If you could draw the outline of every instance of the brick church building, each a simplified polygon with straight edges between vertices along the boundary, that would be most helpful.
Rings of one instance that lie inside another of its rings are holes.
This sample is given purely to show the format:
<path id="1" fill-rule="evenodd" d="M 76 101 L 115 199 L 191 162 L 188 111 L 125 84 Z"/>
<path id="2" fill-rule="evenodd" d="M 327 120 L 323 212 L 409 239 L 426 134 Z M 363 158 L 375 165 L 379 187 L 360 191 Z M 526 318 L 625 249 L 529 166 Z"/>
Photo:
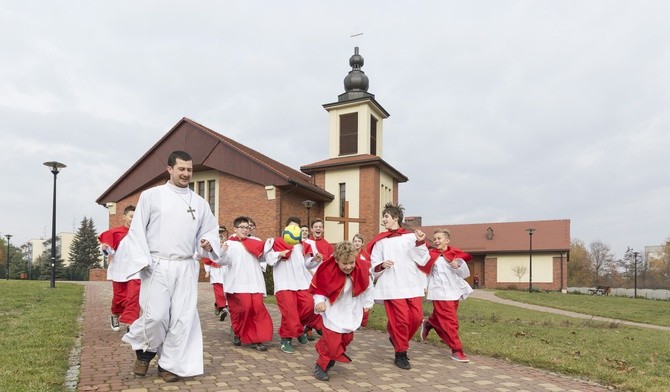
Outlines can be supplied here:
<path id="1" fill-rule="evenodd" d="M 380 232 L 381 211 L 386 202 L 399 202 L 398 184 L 407 182 L 408 178 L 383 159 L 384 120 L 390 115 L 368 90 L 369 80 L 362 70 L 363 58 L 355 47 L 355 53 L 349 60 L 352 69 L 344 79 L 345 92 L 339 95 L 337 101 L 323 105 L 328 114 L 328 155 L 326 159 L 301 166 L 299 170 L 291 168 L 188 118 L 180 120 L 95 201 L 109 209 L 109 227 L 120 226 L 123 209 L 129 205 L 136 205 L 141 191 L 167 182 L 166 158 L 173 150 L 183 150 L 192 155 L 194 170 L 191 188 L 205 199 L 222 227 L 230 228 L 235 217 L 246 214 L 256 221 L 256 235 L 261 238 L 273 237 L 280 233 L 288 216 L 299 216 L 305 223 L 318 217 L 325 221 L 326 238 L 333 243 L 350 238 L 359 232 L 368 240 Z M 532 254 L 533 286 L 543 289 L 561 290 L 567 287 L 567 261 L 570 244 L 569 220 L 477 224 L 473 225 L 446 225 L 423 227 L 416 216 L 406 223 L 424 230 L 430 235 L 435 227 L 447 227 L 451 230 L 453 243 L 473 254 L 471 284 L 475 273 L 479 278 L 479 287 L 528 287 L 529 272 L 521 276 L 519 266 L 528 265 Z M 531 254 L 526 228 L 537 228 Z"/>

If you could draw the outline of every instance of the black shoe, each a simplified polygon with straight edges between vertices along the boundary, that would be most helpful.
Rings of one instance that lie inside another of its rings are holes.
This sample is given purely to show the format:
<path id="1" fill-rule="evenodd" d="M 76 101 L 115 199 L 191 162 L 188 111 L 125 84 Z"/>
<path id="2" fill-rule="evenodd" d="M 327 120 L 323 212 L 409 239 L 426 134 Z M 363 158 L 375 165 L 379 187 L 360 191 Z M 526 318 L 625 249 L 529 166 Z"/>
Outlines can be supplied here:
<path id="1" fill-rule="evenodd" d="M 321 381 L 329 381 L 329 377 L 327 373 L 321 369 L 318 365 L 315 365 L 314 375 L 316 379 L 320 380 Z"/>
<path id="2" fill-rule="evenodd" d="M 406 354 L 406 352 L 396 352 L 395 355 L 395 359 L 394 364 L 398 367 L 405 370 L 409 370 L 411 369 L 411 365 L 408 358 Z"/>
<path id="3" fill-rule="evenodd" d="M 253 343 L 252 345 L 251 343 L 251 348 L 255 349 L 258 351 L 264 352 L 267 351 L 267 347 L 262 343 Z"/>
<path id="4" fill-rule="evenodd" d="M 225 321 L 226 317 L 230 314 L 228 308 L 226 307 L 224 307 L 220 309 L 220 321 Z"/>
<path id="5" fill-rule="evenodd" d="M 334 360 L 330 360 L 326 368 L 326 372 L 327 372 L 334 366 L 336 361 Z M 318 368 L 318 365 L 317 366 Z"/>
<path id="6" fill-rule="evenodd" d="M 231 325 L 230 331 L 231 335 L 231 339 L 234 346 L 241 346 L 241 341 L 239 337 L 240 336 L 235 335 L 234 331 L 232 326 Z"/>

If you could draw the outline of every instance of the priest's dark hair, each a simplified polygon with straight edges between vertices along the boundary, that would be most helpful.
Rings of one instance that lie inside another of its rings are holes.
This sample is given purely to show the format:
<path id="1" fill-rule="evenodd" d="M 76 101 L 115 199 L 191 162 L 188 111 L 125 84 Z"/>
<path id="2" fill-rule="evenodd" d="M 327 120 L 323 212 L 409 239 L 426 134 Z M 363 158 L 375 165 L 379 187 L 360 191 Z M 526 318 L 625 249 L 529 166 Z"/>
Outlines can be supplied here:
<path id="1" fill-rule="evenodd" d="M 176 163 L 176 160 L 179 159 L 185 161 L 192 161 L 192 158 L 188 152 L 178 150 L 173 152 L 169 155 L 167 163 L 169 167 L 174 167 Z"/>
<path id="2" fill-rule="evenodd" d="M 124 215 L 126 215 L 130 212 L 132 211 L 133 213 L 136 209 L 137 208 L 133 205 L 130 205 L 124 208 Z"/>
<path id="3" fill-rule="evenodd" d="M 392 217 L 398 219 L 399 224 L 403 222 L 404 214 L 404 207 L 400 204 L 396 205 L 390 202 L 386 204 L 382 212 L 382 216 L 387 213 Z"/>

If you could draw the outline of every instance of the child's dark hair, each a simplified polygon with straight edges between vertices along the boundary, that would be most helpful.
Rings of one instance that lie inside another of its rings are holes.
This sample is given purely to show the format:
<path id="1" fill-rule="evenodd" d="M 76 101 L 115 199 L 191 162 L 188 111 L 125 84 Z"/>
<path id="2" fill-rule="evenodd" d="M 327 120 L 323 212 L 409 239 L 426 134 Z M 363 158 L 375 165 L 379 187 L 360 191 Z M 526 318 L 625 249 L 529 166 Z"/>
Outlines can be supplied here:
<path id="1" fill-rule="evenodd" d="M 404 216 L 404 206 L 403 208 L 401 204 L 396 205 L 390 202 L 385 205 L 383 210 L 382 212 L 382 216 L 388 213 L 391 217 L 399 219 L 398 220 L 398 224 L 402 223 Z"/>

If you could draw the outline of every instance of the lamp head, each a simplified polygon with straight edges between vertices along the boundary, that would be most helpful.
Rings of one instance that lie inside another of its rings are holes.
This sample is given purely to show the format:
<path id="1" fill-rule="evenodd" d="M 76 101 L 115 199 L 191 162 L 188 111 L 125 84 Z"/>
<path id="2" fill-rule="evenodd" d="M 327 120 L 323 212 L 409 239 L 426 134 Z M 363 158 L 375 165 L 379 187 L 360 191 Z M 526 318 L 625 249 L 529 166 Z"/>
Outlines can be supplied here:
<path id="1" fill-rule="evenodd" d="M 530 234 L 528 235 L 532 236 L 534 232 L 535 231 L 537 230 L 534 228 L 529 228 L 525 230 Z"/>
<path id="2" fill-rule="evenodd" d="M 302 202 L 304 206 L 308 209 L 309 209 L 317 202 L 310 200 L 306 200 Z"/>
<path id="3" fill-rule="evenodd" d="M 9 234 L 7 234 L 4 236 L 8 239 L 6 240 L 9 241 L 13 235 Z"/>
<path id="4" fill-rule="evenodd" d="M 51 173 L 58 174 L 60 170 L 61 169 L 66 167 L 66 165 L 62 163 L 55 161 L 51 161 L 47 162 L 42 163 L 51 169 Z"/>

